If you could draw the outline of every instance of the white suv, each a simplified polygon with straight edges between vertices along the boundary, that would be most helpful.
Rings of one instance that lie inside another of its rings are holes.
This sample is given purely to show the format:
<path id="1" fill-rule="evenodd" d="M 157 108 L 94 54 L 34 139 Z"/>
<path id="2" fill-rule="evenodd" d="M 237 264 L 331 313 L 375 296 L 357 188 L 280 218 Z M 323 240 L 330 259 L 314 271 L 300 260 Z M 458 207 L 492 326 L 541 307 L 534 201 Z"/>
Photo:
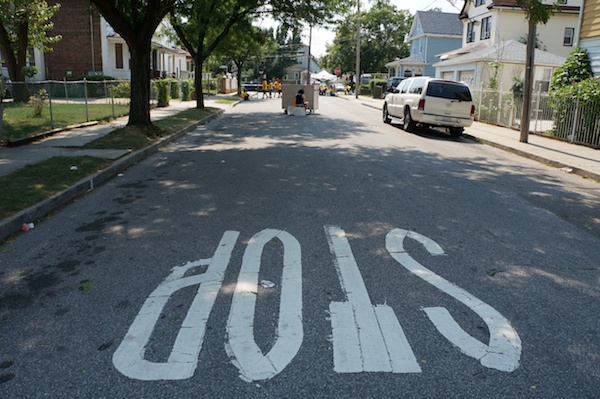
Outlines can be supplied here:
<path id="1" fill-rule="evenodd" d="M 404 130 L 409 131 L 413 130 L 417 125 L 442 127 L 447 128 L 452 137 L 459 137 L 463 132 L 465 127 L 469 127 L 473 123 L 475 109 L 470 91 L 468 86 L 460 82 L 427 77 L 412 77 L 404 80 L 391 92 L 386 95 L 383 110 L 383 123 L 390 123 L 392 117 L 402 119 Z"/>

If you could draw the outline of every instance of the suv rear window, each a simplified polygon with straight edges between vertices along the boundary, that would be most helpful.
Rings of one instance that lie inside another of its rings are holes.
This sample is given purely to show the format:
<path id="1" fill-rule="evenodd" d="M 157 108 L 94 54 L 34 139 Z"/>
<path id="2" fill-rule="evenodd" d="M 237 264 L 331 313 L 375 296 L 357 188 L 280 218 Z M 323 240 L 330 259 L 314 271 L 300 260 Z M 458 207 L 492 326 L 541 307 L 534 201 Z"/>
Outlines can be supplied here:
<path id="1" fill-rule="evenodd" d="M 445 82 L 431 81 L 427 88 L 426 94 L 427 96 L 444 98 L 453 100 L 466 101 L 472 101 L 471 94 L 467 86 L 466 85 L 456 84 Z"/>

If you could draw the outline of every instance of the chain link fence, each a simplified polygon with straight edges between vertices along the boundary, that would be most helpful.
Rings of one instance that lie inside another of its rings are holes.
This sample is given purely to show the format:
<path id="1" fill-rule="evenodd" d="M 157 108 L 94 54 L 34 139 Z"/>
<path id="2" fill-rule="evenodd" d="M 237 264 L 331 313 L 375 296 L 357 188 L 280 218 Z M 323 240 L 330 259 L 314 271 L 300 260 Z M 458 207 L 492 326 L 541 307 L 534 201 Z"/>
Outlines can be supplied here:
<path id="1" fill-rule="evenodd" d="M 13 82 L 7 82 L 4 87 L 3 112 L 0 129 L 0 139 L 9 143 L 44 135 L 55 130 L 92 121 L 104 121 L 127 115 L 129 110 L 131 92 L 129 80 L 92 80 L 70 81 L 59 81 Z M 159 106 L 159 100 L 166 98 L 160 96 L 161 90 L 159 86 L 167 84 L 167 104 L 169 99 L 193 100 L 194 96 L 193 80 L 162 79 L 150 81 L 150 106 Z M 216 82 L 206 82 L 206 89 L 216 92 Z M 16 103 L 11 99 L 21 99 Z"/>
<path id="2" fill-rule="evenodd" d="M 550 98 L 547 92 L 538 91 L 533 94 L 532 99 L 529 131 L 532 133 L 546 135 L 572 143 L 600 148 L 600 101 L 589 100 L 585 101 L 573 98 L 558 100 Z M 510 91 L 503 91 L 484 89 L 475 89 L 473 93 L 476 110 L 476 120 L 487 123 L 520 130 L 523 105 L 523 99 L 521 95 L 516 95 Z"/>

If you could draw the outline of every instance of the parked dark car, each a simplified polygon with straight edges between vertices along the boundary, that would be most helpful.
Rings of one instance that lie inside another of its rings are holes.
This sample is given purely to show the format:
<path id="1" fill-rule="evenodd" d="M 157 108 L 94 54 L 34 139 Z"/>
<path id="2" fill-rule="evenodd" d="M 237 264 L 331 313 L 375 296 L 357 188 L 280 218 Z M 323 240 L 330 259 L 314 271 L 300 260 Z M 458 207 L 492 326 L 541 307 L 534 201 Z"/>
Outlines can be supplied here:
<path id="1" fill-rule="evenodd" d="M 393 78 L 389 78 L 386 87 L 386 91 L 390 92 L 399 85 L 401 81 L 405 79 L 404 77 L 391 77 Z"/>

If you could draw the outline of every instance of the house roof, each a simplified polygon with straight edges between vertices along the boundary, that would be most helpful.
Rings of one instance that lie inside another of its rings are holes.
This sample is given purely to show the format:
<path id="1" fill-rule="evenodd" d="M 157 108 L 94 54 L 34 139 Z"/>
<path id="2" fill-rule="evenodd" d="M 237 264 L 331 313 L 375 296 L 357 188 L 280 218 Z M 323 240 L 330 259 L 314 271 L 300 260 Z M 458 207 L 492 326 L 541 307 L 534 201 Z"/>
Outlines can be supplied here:
<path id="1" fill-rule="evenodd" d="M 508 63 L 525 64 L 526 56 L 526 45 L 515 40 L 507 40 L 494 45 L 488 46 L 482 49 L 473 51 L 465 55 L 459 57 L 453 58 L 433 64 L 434 67 L 456 65 L 474 62 L 490 60 L 498 61 Z M 537 65 L 555 66 L 557 67 L 563 65 L 566 59 L 560 56 L 536 49 L 533 62 Z"/>
<path id="2" fill-rule="evenodd" d="M 463 30 L 463 24 L 459 19 L 459 14 L 455 13 L 438 12 L 430 11 L 417 11 L 416 16 L 420 22 L 424 34 L 429 34 L 452 35 L 462 36 Z"/>
<path id="3" fill-rule="evenodd" d="M 401 59 L 397 59 L 393 61 L 386 64 L 384 65 L 388 68 L 389 68 L 401 65 L 427 65 L 427 62 L 426 62 L 422 59 L 420 55 L 415 55 Z"/>

